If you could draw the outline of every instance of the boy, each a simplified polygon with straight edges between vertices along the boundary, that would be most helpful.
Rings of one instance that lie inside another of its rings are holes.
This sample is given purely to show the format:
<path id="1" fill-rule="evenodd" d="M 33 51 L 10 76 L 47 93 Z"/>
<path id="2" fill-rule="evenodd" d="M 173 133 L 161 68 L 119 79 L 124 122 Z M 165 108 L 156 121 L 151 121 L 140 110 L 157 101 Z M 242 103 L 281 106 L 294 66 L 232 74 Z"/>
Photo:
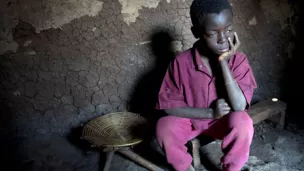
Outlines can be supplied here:
<path id="1" fill-rule="evenodd" d="M 249 156 L 249 151 L 254 131 L 252 121 L 246 112 L 252 98 L 253 92 L 256 87 L 256 83 L 252 71 L 244 54 L 236 51 L 240 44 L 236 33 L 233 32 L 232 24 L 233 16 L 231 6 L 227 0 L 194 0 L 190 9 L 190 13 L 193 26 L 191 29 L 195 37 L 199 39 L 192 48 L 179 54 L 170 65 L 165 76 L 160 89 L 157 108 L 164 111 L 168 116 L 163 117 L 157 122 L 156 134 L 158 143 L 165 152 L 167 160 L 177 171 L 194 170 L 191 165 L 192 159 L 188 153 L 185 144 L 190 140 L 201 134 L 223 140 L 221 148 L 225 155 L 221 158 L 223 170 L 228 171 L 239 171 L 247 161 Z"/>

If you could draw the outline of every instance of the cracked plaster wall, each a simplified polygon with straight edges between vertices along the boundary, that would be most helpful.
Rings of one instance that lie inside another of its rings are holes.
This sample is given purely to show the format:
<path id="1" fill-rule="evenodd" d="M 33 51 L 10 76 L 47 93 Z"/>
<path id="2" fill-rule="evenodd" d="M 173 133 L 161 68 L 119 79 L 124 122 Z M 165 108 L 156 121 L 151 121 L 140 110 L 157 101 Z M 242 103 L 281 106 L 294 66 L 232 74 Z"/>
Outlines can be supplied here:
<path id="1" fill-rule="evenodd" d="M 184 50 L 192 46 L 194 39 L 190 31 L 191 23 L 189 16 L 189 6 L 192 0 L 166 0 L 158 1 L 105 0 L 101 1 L 93 0 L 82 1 L 76 0 L 60 1 L 36 1 L 32 0 L 27 2 L 19 1 L 2 1 L 1 14 L 5 14 L 2 20 L 0 45 L 6 44 L 0 48 L 0 86 L 1 136 L 5 138 L 1 146 L 5 152 L 14 151 L 13 156 L 22 167 L 41 170 L 51 169 L 66 170 L 98 170 L 98 153 L 83 153 L 70 138 L 71 131 L 94 117 L 110 112 L 127 110 L 128 103 L 134 88 L 142 76 L 153 68 L 155 60 L 150 47 L 150 36 L 155 27 L 160 26 L 170 33 L 174 40 L 173 44 L 177 51 Z M 273 8 L 269 8 L 269 3 L 276 3 L 275 0 L 267 0 L 267 8 L 263 8 L 263 4 L 253 0 L 247 1 L 231 0 L 234 9 L 236 29 L 242 42 L 242 50 L 246 53 L 254 71 L 259 87 L 254 98 L 256 102 L 265 98 L 280 95 L 280 84 L 287 54 L 284 48 L 291 40 L 290 25 L 283 25 L 289 16 L 273 17 Z"/>

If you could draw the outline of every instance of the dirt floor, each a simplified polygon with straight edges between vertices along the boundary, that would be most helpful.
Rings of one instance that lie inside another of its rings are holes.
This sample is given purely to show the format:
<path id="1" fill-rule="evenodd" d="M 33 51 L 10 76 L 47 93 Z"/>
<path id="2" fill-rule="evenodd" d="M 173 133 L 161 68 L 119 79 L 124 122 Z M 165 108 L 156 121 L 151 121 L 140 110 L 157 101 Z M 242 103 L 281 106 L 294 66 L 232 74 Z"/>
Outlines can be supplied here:
<path id="1" fill-rule="evenodd" d="M 281 130 L 276 128 L 275 124 L 265 121 L 255 125 L 255 133 L 251 149 L 250 159 L 244 167 L 243 170 L 250 171 L 304 171 L 304 130 L 299 130 L 295 125 L 289 124 L 285 130 Z M 202 163 L 206 164 L 202 168 L 196 170 L 203 171 L 214 171 L 219 170 L 220 163 L 219 162 L 220 157 L 222 154 L 220 148 L 221 141 L 215 141 L 211 143 L 202 147 L 201 150 L 202 158 Z M 145 171 L 146 169 L 123 157 L 119 155 L 115 155 L 111 167 L 110 171 Z M 156 156 L 151 158 L 152 161 L 162 167 L 166 171 L 172 170 L 164 161 L 165 159 L 161 156 Z M 156 154 L 149 153 L 150 157 Z"/>

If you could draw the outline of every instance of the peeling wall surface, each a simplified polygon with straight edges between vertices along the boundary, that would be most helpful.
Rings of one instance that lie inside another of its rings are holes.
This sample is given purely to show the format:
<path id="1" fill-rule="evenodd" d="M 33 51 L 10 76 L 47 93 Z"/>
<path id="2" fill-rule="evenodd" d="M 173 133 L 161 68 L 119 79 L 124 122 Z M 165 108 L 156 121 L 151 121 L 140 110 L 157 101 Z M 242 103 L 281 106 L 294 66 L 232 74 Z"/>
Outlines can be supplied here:
<path id="1" fill-rule="evenodd" d="M 13 154 L 0 161 L 6 161 L 13 157 L 20 167 L 32 170 L 98 170 L 99 162 L 98 153 L 84 153 L 78 146 L 78 139 L 80 135 L 74 133 L 81 125 L 97 116 L 112 112 L 129 110 L 132 98 L 138 87 L 160 81 L 153 81 L 153 72 L 160 72 L 161 67 L 155 66 L 158 62 L 170 56 L 165 50 L 157 53 L 154 48 L 153 39 L 154 33 L 161 30 L 169 33 L 168 42 L 175 52 L 190 48 L 195 40 L 190 30 L 191 24 L 189 13 L 190 0 L 68 0 L 64 1 L 56 0 L 28 1 L 8 0 L 0 2 L 1 17 L 0 28 L 0 134 L 5 139 L 0 142 L 0 150 L 5 154 Z M 231 0 L 234 10 L 234 23 L 242 43 L 241 48 L 248 56 L 259 86 L 254 97 L 254 102 L 271 97 L 280 97 L 281 88 L 279 84 L 283 77 L 284 63 L 288 56 L 288 46 L 292 36 L 290 24 L 288 20 L 292 11 L 287 4 L 274 0 L 248 1 Z M 278 13 L 273 9 L 279 6 L 285 13 Z M 157 89 L 148 93 L 156 94 Z M 146 94 L 148 89 L 140 89 Z"/>

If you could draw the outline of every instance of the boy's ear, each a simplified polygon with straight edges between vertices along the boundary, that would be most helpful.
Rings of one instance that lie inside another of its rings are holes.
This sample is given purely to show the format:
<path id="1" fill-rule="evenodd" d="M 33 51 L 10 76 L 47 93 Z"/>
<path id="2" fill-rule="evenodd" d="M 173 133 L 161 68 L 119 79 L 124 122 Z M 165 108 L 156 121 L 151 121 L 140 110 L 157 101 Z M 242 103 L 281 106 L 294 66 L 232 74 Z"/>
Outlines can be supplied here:
<path id="1" fill-rule="evenodd" d="M 197 28 L 193 26 L 191 28 L 192 33 L 197 40 L 199 37 L 199 32 Z"/>

